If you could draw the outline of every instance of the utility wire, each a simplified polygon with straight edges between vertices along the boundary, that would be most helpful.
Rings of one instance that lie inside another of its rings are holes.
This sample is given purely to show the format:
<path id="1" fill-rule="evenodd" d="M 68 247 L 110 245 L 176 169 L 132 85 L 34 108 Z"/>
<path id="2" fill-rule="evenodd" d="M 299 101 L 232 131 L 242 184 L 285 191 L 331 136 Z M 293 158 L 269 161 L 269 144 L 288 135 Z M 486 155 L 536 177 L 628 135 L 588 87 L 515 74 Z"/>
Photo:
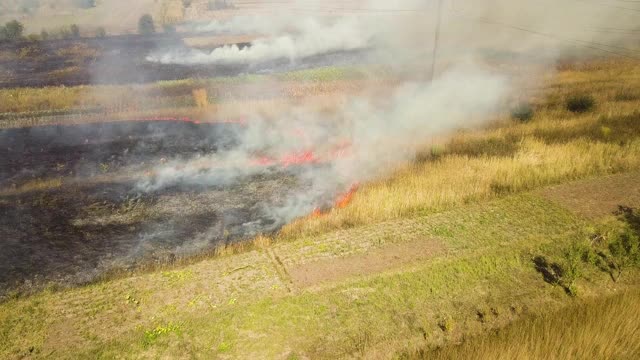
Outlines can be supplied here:
<path id="1" fill-rule="evenodd" d="M 616 49 L 631 53 L 635 53 L 640 51 L 618 46 L 605 44 L 597 42 L 562 37 L 557 35 L 530 29 L 485 18 L 470 17 L 458 11 L 454 11 L 462 15 L 453 15 L 469 20 L 492 25 L 497 25 L 540 36 L 545 37 L 599 51 L 640 61 L 640 57 L 611 50 L 606 48 Z M 405 9 L 361 8 L 327 7 L 303 8 L 297 7 L 278 7 L 272 9 L 275 11 L 283 11 L 306 12 L 316 13 L 323 12 L 345 12 L 368 13 L 421 13 L 428 12 L 428 9 Z M 583 0 L 569 0 L 571 1 L 585 3 L 597 6 L 605 6 L 629 11 L 640 12 L 640 9 L 629 8 L 610 4 L 599 3 Z M 243 2 L 246 4 L 263 4 L 267 5 L 272 4 L 289 4 L 290 2 L 276 0 L 267 2 Z M 258 10 L 270 10 L 266 7 L 243 7 L 243 9 Z M 636 32 L 636 30 L 612 29 L 603 29 L 600 30 L 606 30 Z M 628 0 L 620 0 L 626 2 L 636 2 L 640 3 L 640 0 L 636 1 Z M 237 3 L 240 5 L 244 3 Z"/>
<path id="2" fill-rule="evenodd" d="M 640 57 L 611 50 L 603 48 L 599 46 L 605 46 L 623 49 L 630 52 L 636 52 L 630 49 L 598 43 L 575 39 L 561 37 L 554 34 L 546 33 L 535 30 L 525 28 L 518 26 L 500 22 L 485 18 L 479 18 L 469 17 L 463 14 L 461 15 L 454 15 L 454 16 L 477 22 L 494 25 L 497 25 L 540 36 L 549 38 L 564 42 L 570 43 L 599 51 L 605 52 L 635 60 L 640 60 Z"/>

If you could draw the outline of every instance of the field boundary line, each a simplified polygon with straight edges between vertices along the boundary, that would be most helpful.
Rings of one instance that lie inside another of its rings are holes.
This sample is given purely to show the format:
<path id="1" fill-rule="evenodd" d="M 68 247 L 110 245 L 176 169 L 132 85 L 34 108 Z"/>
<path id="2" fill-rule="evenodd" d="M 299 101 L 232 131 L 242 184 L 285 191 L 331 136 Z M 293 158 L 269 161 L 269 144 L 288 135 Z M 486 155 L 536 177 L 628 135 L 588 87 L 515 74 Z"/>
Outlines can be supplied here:
<path id="1" fill-rule="evenodd" d="M 292 279 L 286 267 L 278 256 L 273 249 L 267 247 L 266 252 L 280 279 L 287 289 L 288 293 L 295 293 L 297 289 L 296 288 Z"/>

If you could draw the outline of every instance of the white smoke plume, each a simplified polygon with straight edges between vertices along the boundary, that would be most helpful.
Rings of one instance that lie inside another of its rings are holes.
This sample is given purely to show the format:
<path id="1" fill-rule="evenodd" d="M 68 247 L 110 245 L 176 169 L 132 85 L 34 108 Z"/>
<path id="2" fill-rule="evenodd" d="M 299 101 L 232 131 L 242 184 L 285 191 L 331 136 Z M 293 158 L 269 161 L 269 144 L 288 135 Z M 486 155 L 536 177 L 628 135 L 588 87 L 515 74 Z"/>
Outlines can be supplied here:
<path id="1" fill-rule="evenodd" d="M 287 32 L 283 35 L 261 38 L 253 42 L 250 47 L 241 48 L 236 45 L 229 45 L 217 48 L 211 51 L 192 49 L 186 53 L 173 50 L 157 52 L 148 56 L 148 61 L 166 64 L 180 64 L 184 65 L 203 64 L 250 64 L 282 59 L 286 59 L 292 62 L 298 59 L 329 52 L 361 49 L 371 46 L 372 34 L 364 30 L 357 19 L 353 18 L 328 24 L 313 18 L 308 17 L 303 19 L 299 19 L 286 28 Z M 273 31 L 279 28 L 279 23 L 274 24 L 275 28 L 265 29 L 262 25 L 243 27 L 234 23 L 229 25 L 223 24 L 219 27 L 240 30 L 269 30 Z M 219 28 L 218 26 L 211 25 L 203 28 Z"/>
<path id="2" fill-rule="evenodd" d="M 242 181 L 252 176 L 280 170 L 284 166 L 278 159 L 310 151 L 322 166 L 301 166 L 297 176 L 308 185 L 303 192 L 292 191 L 292 195 L 279 206 L 268 209 L 279 225 L 311 211 L 323 201 L 348 188 L 351 184 L 373 179 L 394 169 L 396 164 L 412 158 L 425 139 L 448 133 L 456 129 L 477 127 L 496 111 L 510 88 L 507 78 L 468 65 L 449 70 L 432 83 L 408 83 L 399 87 L 383 102 L 364 96 L 355 98 L 335 110 L 332 114 L 318 113 L 304 107 L 292 107 L 288 114 L 278 119 L 250 118 L 242 135 L 240 147 L 230 152 L 169 164 L 157 169 L 155 177 L 140 184 L 142 190 L 156 190 L 163 187 L 185 184 L 190 185 L 223 186 Z M 261 165 L 255 161 L 258 153 L 276 160 L 275 164 Z M 302 129 L 302 133 L 296 134 L 298 129 Z M 340 148 L 340 155 L 334 152 Z"/>
<path id="3" fill-rule="evenodd" d="M 257 154 L 267 154 L 270 158 L 279 159 L 290 153 L 312 150 L 318 158 L 345 143 L 349 144 L 347 153 L 323 162 L 321 166 L 302 167 L 296 175 L 308 185 L 303 191 L 294 191 L 280 203 L 265 210 L 280 224 L 309 213 L 323 201 L 348 188 L 351 184 L 374 179 L 391 171 L 401 162 L 411 160 L 420 144 L 433 137 L 450 133 L 458 129 L 481 126 L 505 105 L 505 99 L 519 90 L 513 87 L 512 74 L 482 60 L 483 51 L 490 49 L 495 52 L 519 53 L 545 64 L 554 63 L 563 52 L 572 51 L 590 55 L 600 50 L 617 50 L 629 54 L 622 47 L 620 37 L 588 31 L 612 22 L 619 10 L 574 2 L 558 3 L 551 1 L 536 2 L 496 0 L 475 2 L 445 2 L 441 32 L 437 72 L 433 81 L 419 80 L 431 65 L 437 1 L 424 2 L 399 0 L 393 7 L 397 9 L 422 9 L 408 14 L 369 14 L 337 16 L 333 18 L 306 15 L 289 22 L 280 17 L 270 26 L 263 21 L 247 23 L 252 18 L 239 18 L 230 22 L 200 25 L 199 31 L 260 32 L 266 36 L 247 48 L 228 46 L 208 52 L 193 50 L 187 53 L 178 53 L 170 49 L 149 56 L 150 61 L 184 64 L 250 64 L 282 58 L 292 61 L 327 52 L 374 47 L 376 51 L 370 54 L 379 62 L 392 65 L 406 76 L 407 69 L 420 69 L 413 80 L 400 85 L 384 100 L 364 94 L 336 107 L 330 114 L 293 104 L 288 112 L 277 119 L 249 116 L 240 147 L 232 152 L 165 166 L 159 169 L 155 178 L 141 185 L 146 190 L 181 184 L 225 185 L 265 172 L 273 171 L 273 167 L 252 163 Z M 290 136 L 295 127 L 303 128 L 304 137 Z M 364 3 L 361 8 L 381 8 L 380 3 Z M 599 46 L 582 46 L 597 41 Z"/>

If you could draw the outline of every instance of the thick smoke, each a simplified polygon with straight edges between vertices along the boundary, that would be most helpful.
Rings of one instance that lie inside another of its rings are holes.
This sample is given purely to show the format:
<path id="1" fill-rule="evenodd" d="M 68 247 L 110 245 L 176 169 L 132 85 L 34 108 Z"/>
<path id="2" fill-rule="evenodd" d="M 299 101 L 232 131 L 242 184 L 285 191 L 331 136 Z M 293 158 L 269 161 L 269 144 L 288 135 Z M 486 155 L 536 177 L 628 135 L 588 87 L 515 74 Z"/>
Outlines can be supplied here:
<path id="1" fill-rule="evenodd" d="M 372 45 L 372 35 L 354 18 L 327 24 L 313 18 L 308 17 L 294 21 L 288 26 L 285 33 L 259 39 L 253 42 L 251 46 L 242 48 L 236 45 L 228 45 L 209 51 L 191 49 L 186 53 L 178 51 L 161 51 L 147 56 L 148 61 L 170 64 L 172 63 L 185 65 L 202 64 L 252 64 L 275 60 L 284 59 L 291 61 L 329 52 L 362 49 Z M 266 28 L 264 24 L 258 23 L 248 27 L 239 26 L 235 20 L 230 24 L 217 24 L 206 26 L 202 28 L 228 29 L 233 32 L 252 31 L 256 30 L 260 31 L 275 30 Z M 275 27 L 279 28 L 280 22 L 276 20 Z M 249 21 L 250 17 L 244 20 Z"/>
<path id="2" fill-rule="evenodd" d="M 551 64 L 566 52 L 592 55 L 598 48 L 582 46 L 597 41 L 604 50 L 621 48 L 620 38 L 588 31 L 610 23 L 618 9 L 577 2 L 557 3 L 550 1 L 535 3 L 521 1 L 487 0 L 478 2 L 445 2 L 435 78 L 431 81 L 422 81 L 431 65 L 437 2 L 400 1 L 393 5 L 393 9 L 415 9 L 420 11 L 401 13 L 356 12 L 339 16 L 280 15 L 271 23 L 250 17 L 240 17 L 223 23 L 197 24 L 194 30 L 224 33 L 259 33 L 265 36 L 246 49 L 228 45 L 209 52 L 194 49 L 182 53 L 169 49 L 150 55 L 148 60 L 166 63 L 191 64 L 252 64 L 282 58 L 295 61 L 318 54 L 371 47 L 373 61 L 400 69 L 405 78 L 408 69 L 415 71 L 414 79 L 392 89 L 385 99 L 364 93 L 326 113 L 301 105 L 292 105 L 288 112 L 274 119 L 250 114 L 238 148 L 233 151 L 177 164 L 168 164 L 159 169 L 155 178 L 140 185 L 142 189 L 152 190 L 181 184 L 226 185 L 260 174 L 276 171 L 277 164 L 256 164 L 254 158 L 265 154 L 272 159 L 281 159 L 289 154 L 311 151 L 321 165 L 300 167 L 295 173 L 306 186 L 303 191 L 294 191 L 280 203 L 264 210 L 280 225 L 304 215 L 353 184 L 383 176 L 404 161 L 411 160 L 419 146 L 431 137 L 449 134 L 457 129 L 481 126 L 497 112 L 518 89 L 513 87 L 511 75 L 484 58 L 488 49 L 495 53 L 519 54 L 530 61 Z M 363 9 L 390 8 L 375 2 L 358 5 Z M 330 155 L 336 149 L 344 149 L 340 156 Z M 302 129 L 303 136 L 293 136 L 297 128 Z"/>
<path id="3" fill-rule="evenodd" d="M 294 192 L 281 205 L 266 209 L 279 226 L 309 212 L 352 184 L 373 179 L 390 171 L 399 163 L 412 158 L 425 139 L 446 134 L 456 129 L 478 127 L 496 110 L 510 88 L 506 78 L 468 65 L 449 70 L 432 83 L 410 82 L 394 90 L 388 99 L 382 100 L 361 96 L 337 107 L 332 114 L 318 113 L 303 106 L 292 106 L 288 114 L 276 119 L 268 119 L 257 116 L 249 119 L 241 137 L 241 146 L 233 151 L 166 165 L 158 169 L 155 177 L 140 184 L 142 190 L 151 190 L 178 185 L 225 186 L 252 176 L 282 170 L 283 162 L 278 160 L 310 152 L 318 166 L 296 166 L 297 175 L 306 186 L 302 192 Z M 276 160 L 274 164 L 264 165 L 256 162 L 257 153 Z"/>

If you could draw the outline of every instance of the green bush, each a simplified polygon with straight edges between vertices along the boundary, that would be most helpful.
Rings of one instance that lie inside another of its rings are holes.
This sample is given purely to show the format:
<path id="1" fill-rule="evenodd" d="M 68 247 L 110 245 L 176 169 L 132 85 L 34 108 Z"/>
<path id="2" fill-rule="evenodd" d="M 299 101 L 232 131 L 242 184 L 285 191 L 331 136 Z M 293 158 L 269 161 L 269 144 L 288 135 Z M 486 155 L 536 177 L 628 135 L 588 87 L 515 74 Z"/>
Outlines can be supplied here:
<path id="1" fill-rule="evenodd" d="M 107 33 L 104 27 L 100 27 L 96 29 L 96 37 L 98 38 L 102 38 L 106 37 Z"/>
<path id="2" fill-rule="evenodd" d="M 590 111 L 594 109 L 596 104 L 596 100 L 593 96 L 584 94 L 582 95 L 573 95 L 568 98 L 566 102 L 566 108 L 570 111 L 576 113 L 585 113 Z"/>
<path id="3" fill-rule="evenodd" d="M 573 297 L 577 296 L 577 292 L 576 281 L 582 277 L 585 267 L 585 263 L 590 261 L 590 256 L 591 252 L 589 248 L 586 244 L 577 241 L 564 251 L 559 261 L 552 261 L 544 256 L 538 256 L 533 259 L 535 269 L 542 275 L 545 282 L 553 285 L 560 286 L 569 295 Z"/>
<path id="4" fill-rule="evenodd" d="M 17 41 L 22 39 L 24 30 L 24 25 L 16 20 L 8 21 L 3 27 L 0 27 L 0 40 L 13 41 Z"/>
<path id="5" fill-rule="evenodd" d="M 72 38 L 79 38 L 80 36 L 80 30 L 78 25 L 74 24 L 71 24 L 69 28 L 71 35 Z"/>
<path id="6" fill-rule="evenodd" d="M 138 24 L 138 29 L 139 33 L 143 35 L 147 35 L 155 33 L 155 26 L 154 21 L 151 15 L 147 14 L 144 15 L 140 17 Z"/>
<path id="7" fill-rule="evenodd" d="M 512 109 L 511 114 L 512 118 L 518 120 L 522 122 L 526 122 L 530 121 L 533 117 L 534 113 L 534 110 L 532 106 L 528 103 L 521 103 L 516 106 L 516 107 Z"/>
<path id="8" fill-rule="evenodd" d="M 608 245 L 612 268 L 616 272 L 615 279 L 618 280 L 626 269 L 640 265 L 640 237 L 628 228 L 626 228 L 617 234 Z"/>
<path id="9" fill-rule="evenodd" d="M 626 207 L 621 207 L 618 213 L 620 221 L 611 222 L 603 225 L 592 237 L 590 252 L 583 255 L 583 260 L 592 264 L 610 275 L 613 281 L 618 281 L 622 275 L 627 269 L 635 267 L 640 267 L 640 216 L 636 210 Z"/>

